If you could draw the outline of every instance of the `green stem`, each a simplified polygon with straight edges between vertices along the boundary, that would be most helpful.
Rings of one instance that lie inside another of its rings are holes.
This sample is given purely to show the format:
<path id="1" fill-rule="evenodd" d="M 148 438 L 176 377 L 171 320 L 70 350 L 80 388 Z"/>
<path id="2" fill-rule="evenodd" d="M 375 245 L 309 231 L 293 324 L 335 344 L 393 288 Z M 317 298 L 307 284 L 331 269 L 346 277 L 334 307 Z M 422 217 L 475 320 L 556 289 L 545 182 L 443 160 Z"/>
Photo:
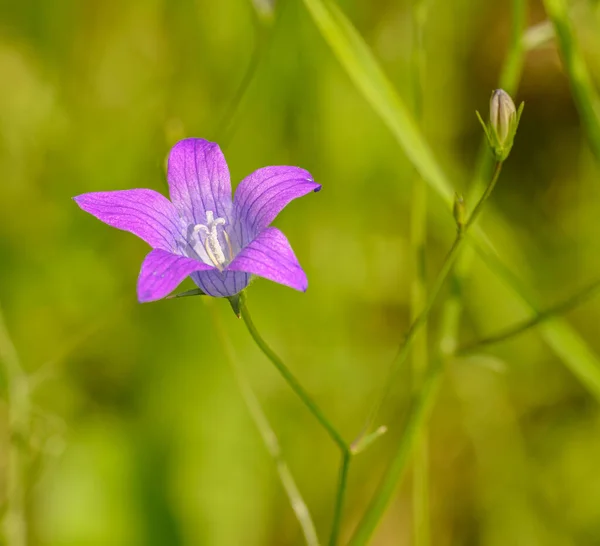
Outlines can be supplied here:
<path id="1" fill-rule="evenodd" d="M 241 292 L 240 303 L 240 308 L 241 316 L 251 336 L 259 348 L 263 353 L 273 364 L 290 387 L 325 430 L 337 446 L 342 450 L 349 450 L 341 435 L 325 416 L 321 410 L 304 389 L 292 373 L 261 336 L 253 322 L 246 303 L 246 296 Z"/>
<path id="2" fill-rule="evenodd" d="M 341 527 L 345 498 L 349 468 L 352 452 L 347 448 L 345 449 L 341 449 L 342 460 L 340 466 L 334 513 L 331 533 L 330 535 L 329 546 L 334 546 L 337 544 Z"/>
<path id="3" fill-rule="evenodd" d="M 429 146 L 412 120 L 405 105 L 363 39 L 349 20 L 333 1 L 327 0 L 302 0 L 322 35 L 357 89 L 392 133 L 408 158 L 433 190 L 450 207 L 453 201 L 453 188 Z M 551 349 L 596 397 L 600 401 L 600 359 L 575 330 L 563 318 L 557 317 L 541 326 L 542 336 Z M 491 245 L 483 230 L 478 229 L 472 234 L 479 248 L 484 247 L 488 252 Z M 492 273 L 497 277 L 501 275 L 500 269 L 505 265 L 498 256 L 493 255 L 490 260 Z M 519 278 L 516 283 L 509 286 L 511 295 L 518 295 L 526 288 Z M 513 6 L 521 6 L 525 10 L 527 0 L 513 0 Z M 523 305 L 533 307 L 527 298 L 520 298 Z"/>
<path id="4" fill-rule="evenodd" d="M 525 48 L 523 40 L 523 36 L 526 30 L 527 14 L 527 0 L 512 0 L 511 23 L 511 33 L 507 52 L 500 76 L 498 85 L 511 96 L 515 94 L 521 77 L 525 54 Z M 477 158 L 475 172 L 468 196 L 466 201 L 473 201 L 481 192 L 485 181 L 489 179 L 494 158 L 490 152 L 487 139 L 483 137 L 480 144 Z M 460 261 L 470 262 L 468 257 Z"/>
<path id="5" fill-rule="evenodd" d="M 383 403 L 388 397 L 393 380 L 399 368 L 407 358 L 416 337 L 422 327 L 426 324 L 430 312 L 441 290 L 451 271 L 465 240 L 465 236 L 475 223 L 481 213 L 483 207 L 494 189 L 500 174 L 502 166 L 502 162 L 497 162 L 492 178 L 464 227 L 458 230 L 455 240 L 447 255 L 437 276 L 424 308 L 408 329 L 393 361 L 381 393 L 372 409 L 369 417 L 359 436 L 352 444 L 357 444 L 362 437 L 369 432 Z"/>
<path id="6" fill-rule="evenodd" d="M 410 240 L 412 259 L 414 264 L 411 291 L 411 321 L 415 320 L 420 312 L 426 304 L 427 296 L 426 255 L 427 221 L 427 187 L 425 181 L 418 174 L 413 183 L 410 209 L 411 215 Z M 422 439 L 414 458 L 412 487 L 413 544 L 417 546 L 426 546 L 430 545 L 429 528 L 429 477 L 428 468 L 429 464 L 427 432 L 423 430 Z M 425 63 L 424 32 L 428 9 L 427 0 L 414 0 L 411 11 L 413 36 L 412 53 L 412 77 L 415 121 L 421 125 L 423 124 L 424 81 Z M 428 357 L 427 342 L 427 331 L 424 329 L 415 339 L 412 357 L 413 383 L 413 392 L 418 394 L 427 366 Z"/>
<path id="7" fill-rule="evenodd" d="M 555 316 L 539 325 L 540 334 L 554 353 L 567 364 L 568 368 L 594 396 L 600 403 L 600 364 L 594 352 L 568 322 L 561 317 Z M 539 308 L 533 295 L 513 272 L 510 268 L 505 265 L 494 252 L 471 240 L 477 253 L 485 265 L 512 290 L 514 295 L 518 297 L 517 301 L 537 313 Z"/>
<path id="8" fill-rule="evenodd" d="M 267 450 L 275 463 L 276 468 L 280 481 L 289 500 L 292 509 L 301 527 L 307 546 L 319 546 L 316 530 L 307 506 L 298 488 L 291 472 L 282 454 L 278 439 L 267 418 L 255 394 L 243 369 L 239 364 L 227 335 L 216 307 L 210 300 L 206 300 L 207 305 L 210 309 L 214 326 L 231 368 L 245 404 Z"/>
<path id="9" fill-rule="evenodd" d="M 383 479 L 381 484 L 360 523 L 350 544 L 354 546 L 366 543 L 380 520 L 397 486 L 426 417 L 428 409 L 432 404 L 442 363 L 438 358 L 429 371 L 401 439 L 400 444 L 391 464 Z M 384 394 L 378 401 L 371 415 L 372 420 L 386 398 L 398 367 L 403 363 L 420 328 L 426 323 L 429 313 L 457 258 L 465 240 L 465 236 L 479 218 L 484 205 L 493 191 L 500 175 L 502 163 L 498 161 L 491 180 L 464 227 L 458 230 L 454 243 L 448 253 L 431 291 L 425 308 L 411 325 L 399 349 L 384 389 Z"/>
<path id="10" fill-rule="evenodd" d="M 290 387 L 325 430 L 333 441 L 339 448 L 342 455 L 342 461 L 338 484 L 330 542 L 330 546 L 335 546 L 338 538 L 342 519 L 344 500 L 346 490 L 348 469 L 351 455 L 350 449 L 338 431 L 324 415 L 322 411 L 303 388 L 295 377 L 283 362 L 269 346 L 259 333 L 252 320 L 247 307 L 245 294 L 241 292 L 240 297 L 240 313 L 252 338 L 263 353 L 275 366 Z"/>
<path id="11" fill-rule="evenodd" d="M 367 543 L 396 489 L 397 485 L 403 474 L 414 447 L 420 439 L 422 429 L 426 421 L 440 381 L 442 368 L 442 360 L 438 359 L 429 369 L 425 377 L 419 394 L 412 405 L 402 437 L 392 462 L 385 474 L 380 487 L 375 495 L 348 546 L 359 546 Z"/>
<path id="12" fill-rule="evenodd" d="M 588 286 L 584 289 L 556 305 L 545 310 L 530 319 L 521 322 L 494 335 L 482 339 L 472 344 L 459 348 L 456 352 L 457 355 L 462 355 L 473 352 L 490 345 L 505 341 L 521 334 L 556 316 L 562 315 L 593 297 L 600 292 L 600 279 Z"/>

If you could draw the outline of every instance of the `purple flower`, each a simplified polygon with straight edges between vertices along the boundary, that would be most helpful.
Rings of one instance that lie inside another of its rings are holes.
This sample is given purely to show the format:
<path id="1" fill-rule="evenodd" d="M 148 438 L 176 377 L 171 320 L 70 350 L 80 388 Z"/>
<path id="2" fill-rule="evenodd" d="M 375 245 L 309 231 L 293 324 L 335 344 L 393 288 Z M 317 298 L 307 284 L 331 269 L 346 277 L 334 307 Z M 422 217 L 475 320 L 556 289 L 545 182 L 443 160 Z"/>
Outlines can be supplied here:
<path id="1" fill-rule="evenodd" d="M 302 291 L 307 289 L 307 279 L 285 235 L 270 224 L 281 210 L 294 199 L 321 188 L 306 170 L 297 167 L 275 166 L 258 169 L 239 183 L 232 201 L 228 166 L 218 145 L 202 139 L 190 138 L 179 142 L 171 150 L 168 163 L 168 178 L 171 201 L 153 190 L 143 189 L 89 193 L 73 198 L 81 208 L 109 225 L 133 233 L 148 243 L 153 249 L 144 259 L 138 281 L 138 298 L 140 302 L 154 301 L 166 296 L 189 275 L 205 294 L 217 297 L 227 297 L 237 294 L 249 284 L 251 275 L 257 275 Z"/>

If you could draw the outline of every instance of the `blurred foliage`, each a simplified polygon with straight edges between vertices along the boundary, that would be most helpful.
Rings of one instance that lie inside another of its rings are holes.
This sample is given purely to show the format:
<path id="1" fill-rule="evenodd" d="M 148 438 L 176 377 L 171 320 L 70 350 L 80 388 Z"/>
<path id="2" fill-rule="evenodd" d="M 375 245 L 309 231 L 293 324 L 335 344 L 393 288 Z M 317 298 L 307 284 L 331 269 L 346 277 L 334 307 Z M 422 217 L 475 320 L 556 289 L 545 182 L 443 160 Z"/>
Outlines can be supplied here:
<path id="1" fill-rule="evenodd" d="M 275 467 L 246 409 L 201 297 L 138 305 L 135 298 L 136 275 L 147 248 L 139 239 L 109 228 L 76 208 L 70 197 L 89 191 L 146 187 L 165 192 L 164 162 L 171 144 L 187 135 L 221 141 L 235 182 L 259 166 L 290 163 L 309 169 L 324 191 L 293 203 L 275 222 L 287 234 L 311 284 L 306 295 L 259 279 L 248 295 L 257 326 L 348 440 L 358 433 L 409 320 L 411 256 L 408 239 L 411 187 L 417 175 L 391 134 L 356 89 L 331 52 L 300 1 L 207 0 L 104 2 L 0 0 L 0 298 L 7 328 L 25 369 L 35 376 L 26 513 L 32 546 L 302 544 L 302 535 L 278 479 Z M 597 404 L 533 330 L 484 353 L 451 362 L 430 425 L 432 544 L 594 545 L 600 542 L 600 415 Z M 549 39 L 527 55 L 517 100 L 527 103 L 515 145 L 492 200 L 512 229 L 482 219 L 482 225 L 546 307 L 600 278 L 600 169 L 591 154 L 554 41 Z M 510 30 L 509 3 L 480 0 L 432 0 L 424 35 L 426 63 L 423 103 L 423 133 L 459 191 L 471 180 L 482 132 L 473 111 L 485 111 L 503 59 Z M 279 438 L 284 455 L 323 537 L 331 524 L 338 458 L 336 449 L 255 346 L 225 301 L 216 301 L 232 344 Z M 338 2 L 370 47 L 402 97 L 411 98 L 411 0 L 345 0 Z M 384 410 L 389 432 L 353 461 L 343 533 L 348 539 L 376 486 L 401 433 L 411 387 L 408 365 L 394 386 L 394 399 Z M 478 260 L 463 294 L 467 311 L 460 338 L 470 342 L 523 319 L 522 309 Z M 600 86 L 600 8 L 597 1 L 577 0 L 569 12 L 593 83 Z M 427 264 L 433 279 L 456 229 L 446 206 L 431 192 Z M 410 489 L 407 481 L 380 527 L 374 545 L 410 543 Z M 600 301 L 591 300 L 566 316 L 594 351 L 599 352 Z M 7 405 L 0 402 L 0 468 L 5 470 L 8 456 Z M 528 26 L 545 22 L 540 1 L 530 1 Z M 440 305 L 430 320 L 431 344 L 437 343 Z M 0 476 L 0 500 L 4 502 L 5 472 Z M 251 82 L 238 106 L 239 86 Z"/>

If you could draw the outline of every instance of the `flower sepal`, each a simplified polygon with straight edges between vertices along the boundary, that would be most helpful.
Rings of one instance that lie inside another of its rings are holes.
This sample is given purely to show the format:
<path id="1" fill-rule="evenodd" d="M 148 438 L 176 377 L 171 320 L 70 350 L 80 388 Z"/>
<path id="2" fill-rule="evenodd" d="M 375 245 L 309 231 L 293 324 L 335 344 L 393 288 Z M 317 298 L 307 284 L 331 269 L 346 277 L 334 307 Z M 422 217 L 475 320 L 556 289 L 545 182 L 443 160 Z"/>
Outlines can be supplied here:
<path id="1" fill-rule="evenodd" d="M 200 289 L 198 288 L 194 288 L 196 289 L 191 289 L 186 291 L 175 294 L 170 295 L 165 298 L 166 299 L 171 299 L 184 297 L 197 296 L 203 296 L 208 295 Z"/>
<path id="2" fill-rule="evenodd" d="M 476 113 L 486 135 L 490 147 L 497 161 L 502 162 L 506 160 L 511 151 L 524 106 L 524 102 L 522 102 L 517 110 L 511 96 L 500 88 L 492 92 L 490 100 L 490 119 L 486 125 L 478 111 Z"/>
<path id="3" fill-rule="evenodd" d="M 241 309 L 243 301 L 245 297 L 244 291 L 239 293 L 232 296 L 227 297 L 227 301 L 228 300 L 233 311 L 237 318 L 241 318 Z"/>

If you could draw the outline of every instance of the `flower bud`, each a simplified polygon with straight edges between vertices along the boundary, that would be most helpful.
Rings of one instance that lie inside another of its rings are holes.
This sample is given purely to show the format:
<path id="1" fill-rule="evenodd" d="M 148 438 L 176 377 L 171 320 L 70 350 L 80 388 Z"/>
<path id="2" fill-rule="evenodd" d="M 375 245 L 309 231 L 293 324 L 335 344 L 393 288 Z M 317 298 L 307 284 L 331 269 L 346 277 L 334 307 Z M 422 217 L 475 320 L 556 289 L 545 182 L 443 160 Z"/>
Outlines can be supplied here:
<path id="1" fill-rule="evenodd" d="M 462 195 L 458 193 L 455 193 L 453 212 L 457 227 L 457 228 L 461 232 L 466 222 L 466 213 L 464 199 Z"/>
<path id="2" fill-rule="evenodd" d="M 492 94 L 490 101 L 490 116 L 488 124 L 484 123 L 478 112 L 477 115 L 482 125 L 488 140 L 490 146 L 495 156 L 496 160 L 502 162 L 507 158 L 511 150 L 524 104 L 522 103 L 517 110 L 511 97 L 503 89 L 496 89 Z"/>
<path id="3" fill-rule="evenodd" d="M 492 94 L 490 101 L 490 124 L 496 135 L 499 144 L 502 145 L 506 143 L 510 133 L 512 125 L 516 117 L 516 109 L 513 100 L 506 92 L 501 89 L 496 89 Z"/>

